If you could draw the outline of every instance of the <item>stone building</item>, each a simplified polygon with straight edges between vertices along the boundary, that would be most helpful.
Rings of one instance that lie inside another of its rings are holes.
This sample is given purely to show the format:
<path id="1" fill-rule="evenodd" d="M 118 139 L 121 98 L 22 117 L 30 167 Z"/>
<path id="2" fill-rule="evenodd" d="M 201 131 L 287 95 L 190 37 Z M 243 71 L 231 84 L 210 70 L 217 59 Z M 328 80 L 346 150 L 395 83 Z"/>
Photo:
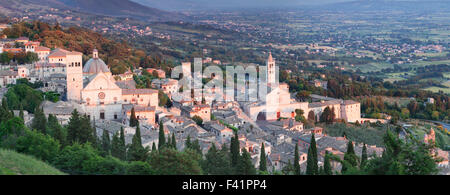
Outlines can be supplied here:
<path id="1" fill-rule="evenodd" d="M 82 69 L 81 53 L 71 52 L 62 50 L 54 51 L 58 54 L 49 54 L 50 62 L 55 61 L 66 64 L 67 86 L 67 99 L 72 102 L 82 105 L 84 111 L 91 119 L 114 120 L 126 122 L 129 112 L 133 106 L 139 111 L 143 123 L 148 123 L 154 125 L 155 121 L 155 109 L 158 104 L 158 91 L 150 89 L 123 89 L 116 84 L 116 81 L 106 64 L 98 56 L 98 52 L 96 48 L 93 52 L 93 58 L 87 61 Z"/>
<path id="2" fill-rule="evenodd" d="M 334 99 L 326 101 L 315 102 L 311 103 L 307 102 L 298 102 L 291 98 L 291 94 L 289 92 L 289 86 L 285 83 L 276 84 L 275 79 L 276 78 L 275 71 L 275 62 L 270 53 L 266 63 L 267 69 L 267 80 L 268 92 L 264 101 L 248 102 L 244 103 L 243 110 L 254 120 L 276 120 L 280 118 L 295 118 L 295 110 L 300 109 L 304 111 L 304 117 L 307 118 L 310 111 L 313 111 L 318 120 L 327 106 L 334 111 L 336 119 L 342 119 L 348 122 L 355 122 L 361 120 L 360 113 L 360 103 L 352 100 L 342 100 Z"/>

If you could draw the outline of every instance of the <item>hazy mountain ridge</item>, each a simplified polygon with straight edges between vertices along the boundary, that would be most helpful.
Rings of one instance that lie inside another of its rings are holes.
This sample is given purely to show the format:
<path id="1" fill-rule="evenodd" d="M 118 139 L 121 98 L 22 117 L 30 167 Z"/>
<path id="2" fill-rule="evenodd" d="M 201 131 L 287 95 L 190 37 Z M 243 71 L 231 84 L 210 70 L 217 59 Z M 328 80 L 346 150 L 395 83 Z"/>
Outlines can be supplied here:
<path id="1" fill-rule="evenodd" d="M 173 13 L 149 7 L 127 0 L 56 0 L 0 0 L 0 6 L 12 10 L 19 11 L 24 10 L 23 7 L 47 7 L 65 9 L 88 13 L 90 14 L 111 16 L 120 17 L 127 17 L 149 21 L 170 21 L 179 20 L 184 18 L 183 14 Z"/>
<path id="2" fill-rule="evenodd" d="M 234 9 L 257 8 L 283 8 L 316 9 L 339 10 L 350 10 L 359 9 L 363 11 L 378 10 L 415 10 L 422 9 L 445 10 L 450 6 L 450 0 L 355 0 L 318 0 L 314 1 L 304 0 L 131 0 L 148 6 L 166 10 L 198 10 L 221 9 Z"/>
<path id="3" fill-rule="evenodd" d="M 321 6 L 320 8 L 328 10 L 345 11 L 450 11 L 450 0 L 359 0 L 355 1 L 337 3 Z"/>

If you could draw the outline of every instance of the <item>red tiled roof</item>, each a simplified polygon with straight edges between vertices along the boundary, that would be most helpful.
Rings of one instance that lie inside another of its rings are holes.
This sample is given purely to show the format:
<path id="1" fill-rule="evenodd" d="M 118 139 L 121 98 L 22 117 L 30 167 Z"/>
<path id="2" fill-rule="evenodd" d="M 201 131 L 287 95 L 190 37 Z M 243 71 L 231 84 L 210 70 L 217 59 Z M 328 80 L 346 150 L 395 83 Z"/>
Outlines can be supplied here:
<path id="1" fill-rule="evenodd" d="M 35 49 L 35 51 L 50 51 L 50 48 L 45 47 L 41 46 L 37 46 Z"/>
<path id="2" fill-rule="evenodd" d="M 158 93 L 158 91 L 153 89 L 123 89 L 122 91 L 122 95 L 132 95 L 145 94 L 149 94 Z"/>

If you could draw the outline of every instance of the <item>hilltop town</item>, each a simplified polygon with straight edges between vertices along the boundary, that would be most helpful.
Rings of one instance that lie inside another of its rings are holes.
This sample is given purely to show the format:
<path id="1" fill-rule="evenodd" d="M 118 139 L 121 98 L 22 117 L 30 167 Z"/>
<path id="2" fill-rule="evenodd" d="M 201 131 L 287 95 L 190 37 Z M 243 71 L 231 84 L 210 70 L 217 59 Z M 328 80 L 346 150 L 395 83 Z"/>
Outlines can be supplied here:
<path id="1" fill-rule="evenodd" d="M 59 48 L 49 48 L 27 37 L 21 37 L 14 39 L 1 39 L 0 53 L 17 56 L 13 58 L 14 64 L 3 65 L 0 74 L 0 85 L 2 89 L 2 99 L 9 87 L 22 83 L 37 84 L 36 90 L 58 97 L 54 99 L 46 98 L 35 107 L 41 108 L 47 118 L 54 116 L 61 126 L 70 125 L 75 110 L 89 119 L 98 137 L 117 135 L 123 130 L 126 144 L 132 144 L 138 126 L 142 147 L 160 146 L 161 130 L 164 136 L 172 139 L 178 150 L 183 150 L 191 140 L 197 140 L 201 153 L 206 155 L 213 145 L 219 150 L 224 146 L 230 146 L 238 140 L 240 149 L 248 150 L 253 167 L 259 167 L 262 156 L 266 156 L 268 171 L 275 172 L 285 170 L 297 159 L 302 172 L 307 171 L 308 151 L 312 142 L 317 145 L 317 162 L 319 166 L 324 166 L 326 154 L 331 153 L 343 159 L 349 143 L 354 144 L 354 151 L 358 157 L 365 153 L 374 155 L 370 158 L 381 157 L 385 147 L 378 143 L 366 143 L 348 139 L 346 135 L 327 134 L 330 124 L 343 124 L 349 126 L 363 126 L 367 128 L 374 125 L 382 126 L 390 123 L 390 117 L 376 118 L 363 117 L 361 103 L 353 99 L 342 99 L 329 97 L 311 93 L 306 100 L 290 92 L 290 84 L 277 81 L 276 61 L 271 52 L 267 52 L 266 63 L 257 67 L 266 68 L 268 92 L 264 97 L 255 101 L 230 100 L 225 93 L 218 93 L 224 101 L 209 101 L 208 97 L 198 98 L 179 98 L 182 87 L 180 78 L 174 79 L 164 69 L 133 67 L 120 74 L 113 74 L 108 64 L 101 58 L 98 50 L 94 48 L 90 54 Z M 439 166 L 448 167 L 448 152 L 436 148 L 436 154 L 445 160 L 439 162 Z M 183 72 L 183 77 L 195 77 L 200 75 L 190 74 L 192 62 L 181 62 L 180 66 L 189 72 Z M 435 131 L 432 127 L 422 140 L 427 143 L 435 142 Z M 31 127 L 36 115 L 30 111 L 23 116 L 26 125 Z M 318 79 L 311 82 L 316 87 L 326 89 L 329 82 Z M 138 78 L 144 76 L 152 78 L 145 87 L 141 87 Z M 201 62 L 223 66 L 220 61 L 214 61 L 210 58 L 204 58 Z M 341 163 L 333 162 L 332 170 L 341 170 Z M 433 104 L 434 99 L 430 98 L 428 103 Z M 298 149 L 298 157 L 294 154 Z M 246 89 L 235 89 L 239 91 Z"/>

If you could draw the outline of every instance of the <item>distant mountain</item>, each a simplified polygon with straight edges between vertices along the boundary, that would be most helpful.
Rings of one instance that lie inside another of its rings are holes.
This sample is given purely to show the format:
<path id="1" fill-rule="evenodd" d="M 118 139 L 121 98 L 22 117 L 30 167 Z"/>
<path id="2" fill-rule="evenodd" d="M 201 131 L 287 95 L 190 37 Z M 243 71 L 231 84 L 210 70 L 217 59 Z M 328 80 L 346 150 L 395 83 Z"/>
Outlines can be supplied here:
<path id="1" fill-rule="evenodd" d="M 430 12 L 431 11 L 437 11 L 441 12 L 446 11 L 450 11 L 450 0 L 358 0 L 356 1 L 345 2 L 330 4 L 318 7 L 316 7 L 320 9 L 342 11 L 413 11 L 417 12 L 424 11 Z"/>
<path id="2" fill-rule="evenodd" d="M 220 9 L 232 9 L 255 8 L 283 8 L 295 6 L 300 7 L 304 5 L 317 5 L 331 3 L 350 1 L 351 0 L 313 0 L 315 1 L 307 0 L 131 0 L 147 6 L 154 7 L 159 9 L 168 10 L 197 10 Z"/>
<path id="3" fill-rule="evenodd" d="M 363 11 L 380 10 L 423 10 L 427 9 L 438 10 L 447 10 L 450 5 L 450 0 L 355 0 L 313 0 L 315 1 L 307 0 L 131 0 L 140 4 L 165 10 L 199 10 L 222 9 L 235 9 L 258 8 L 288 8 L 311 9 L 350 10 L 359 10 Z"/>
<path id="4" fill-rule="evenodd" d="M 98 15 L 102 15 L 120 17 L 128 17 L 148 21 L 174 21 L 179 20 L 184 18 L 183 14 L 173 13 L 145 6 L 138 3 L 127 0 L 0 0 L 0 7 L 8 7 L 12 9 L 17 9 L 17 6 L 27 5 L 29 7 L 50 7 L 55 8 L 66 9 Z"/>

